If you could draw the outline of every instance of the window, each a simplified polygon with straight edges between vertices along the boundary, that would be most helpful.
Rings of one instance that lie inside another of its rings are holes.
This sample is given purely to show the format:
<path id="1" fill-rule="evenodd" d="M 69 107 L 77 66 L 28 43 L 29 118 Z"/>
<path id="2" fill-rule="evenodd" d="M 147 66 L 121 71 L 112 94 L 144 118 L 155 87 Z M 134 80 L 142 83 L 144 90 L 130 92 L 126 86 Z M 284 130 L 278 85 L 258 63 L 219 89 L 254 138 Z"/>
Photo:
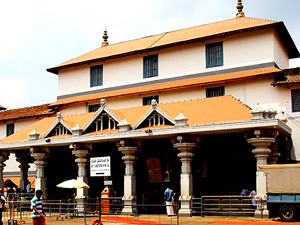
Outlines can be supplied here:
<path id="1" fill-rule="evenodd" d="M 223 43 L 221 42 L 217 42 L 219 43 L 207 44 L 206 47 L 206 67 L 208 68 L 212 67 L 223 66 Z"/>
<path id="2" fill-rule="evenodd" d="M 90 78 L 90 85 L 91 87 L 100 86 L 103 84 L 103 65 L 98 65 L 100 66 L 95 66 L 91 67 Z"/>
<path id="3" fill-rule="evenodd" d="M 224 85 L 223 87 L 207 88 L 206 91 L 206 96 L 207 98 L 211 97 L 224 96 L 225 92 L 225 90 Z"/>
<path id="4" fill-rule="evenodd" d="M 155 77 L 153 76 L 158 76 L 158 56 L 157 54 L 155 55 L 145 56 L 144 59 L 144 78 Z"/>
<path id="5" fill-rule="evenodd" d="M 292 97 L 292 112 L 300 112 L 300 89 L 296 89 L 291 91 Z"/>
<path id="6" fill-rule="evenodd" d="M 93 105 L 89 105 L 88 108 L 88 112 L 95 112 L 100 108 L 100 104 L 95 104 Z"/>
<path id="7" fill-rule="evenodd" d="M 150 96 L 148 97 L 144 97 L 143 100 L 143 105 L 151 105 L 151 102 L 154 98 L 158 104 L 159 102 L 159 96 Z"/>
<path id="8" fill-rule="evenodd" d="M 14 134 L 14 123 L 10 123 L 12 124 L 7 124 L 6 129 L 7 127 L 6 132 L 6 136 L 10 136 L 10 135 Z"/>

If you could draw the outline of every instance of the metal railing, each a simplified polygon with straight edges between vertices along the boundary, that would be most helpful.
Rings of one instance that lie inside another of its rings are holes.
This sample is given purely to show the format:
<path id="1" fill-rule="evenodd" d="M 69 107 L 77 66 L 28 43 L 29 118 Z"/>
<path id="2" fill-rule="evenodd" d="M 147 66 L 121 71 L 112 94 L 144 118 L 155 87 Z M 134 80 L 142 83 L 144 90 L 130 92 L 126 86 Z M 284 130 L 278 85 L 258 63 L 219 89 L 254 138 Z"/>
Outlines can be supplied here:
<path id="1" fill-rule="evenodd" d="M 255 211 L 257 208 L 252 204 L 252 200 L 247 196 L 241 196 L 237 195 L 235 196 L 203 196 L 200 198 L 192 198 L 192 210 L 193 216 L 215 215 L 234 216 L 253 216 Z M 258 205 L 261 205 L 261 199 L 256 199 Z"/>
<path id="2" fill-rule="evenodd" d="M 100 202 L 99 199 L 89 199 L 87 203 L 76 203 L 72 200 L 44 200 L 43 207 L 47 216 L 46 220 L 69 220 L 73 219 L 78 220 L 82 220 L 85 225 L 88 219 L 93 221 L 99 218 L 103 221 L 126 223 L 132 223 L 147 224 L 149 221 L 167 224 L 179 224 L 178 216 L 168 217 L 166 213 L 160 214 L 140 214 L 139 209 L 146 208 L 152 209 L 156 211 L 165 211 L 165 204 L 138 204 L 134 203 L 131 205 L 124 205 L 124 204 L 121 198 L 109 198 L 108 201 Z M 3 221 L 8 221 L 8 224 L 18 224 L 32 217 L 31 201 L 26 200 L 20 201 L 7 201 L 6 208 L 3 213 Z M 132 208 L 131 213 L 126 213 L 122 212 L 122 208 Z"/>

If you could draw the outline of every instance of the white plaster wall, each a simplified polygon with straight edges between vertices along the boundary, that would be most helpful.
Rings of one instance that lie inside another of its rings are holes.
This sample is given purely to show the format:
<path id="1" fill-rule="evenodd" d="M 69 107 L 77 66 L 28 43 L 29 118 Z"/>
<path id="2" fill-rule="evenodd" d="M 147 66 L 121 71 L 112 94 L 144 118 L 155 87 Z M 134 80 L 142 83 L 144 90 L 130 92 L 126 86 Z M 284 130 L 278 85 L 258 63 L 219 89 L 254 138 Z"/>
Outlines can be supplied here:
<path id="1" fill-rule="evenodd" d="M 272 38 L 273 38 L 272 31 L 271 29 L 264 30 L 249 32 L 234 35 L 226 37 L 223 41 L 224 61 L 224 66 L 231 66 L 240 64 L 244 64 L 248 65 L 256 63 L 270 62 L 274 61 Z"/>
<path id="2" fill-rule="evenodd" d="M 152 52 L 148 54 L 158 54 L 158 65 L 159 73 L 158 77 L 143 79 L 143 56 L 139 54 L 122 58 L 109 60 L 99 63 L 103 65 L 103 86 L 94 87 L 90 87 L 90 67 L 98 64 L 78 66 L 75 68 L 59 70 L 58 82 L 59 84 L 58 95 L 72 94 L 94 90 L 100 90 L 107 87 L 112 87 L 139 82 L 145 82 L 173 76 L 180 76 L 190 74 L 236 67 L 276 61 L 280 67 L 288 67 L 288 56 L 282 44 L 271 28 L 260 31 L 253 31 L 240 34 L 231 35 L 224 38 L 217 38 L 212 40 L 179 46 Z M 223 41 L 224 66 L 206 69 L 205 44 L 219 41 Z"/>
<path id="3" fill-rule="evenodd" d="M 274 53 L 275 61 L 279 67 L 279 68 L 284 69 L 290 68 L 289 67 L 289 55 L 287 50 L 284 45 L 280 39 L 278 35 L 275 31 L 273 31 L 274 39 Z"/>

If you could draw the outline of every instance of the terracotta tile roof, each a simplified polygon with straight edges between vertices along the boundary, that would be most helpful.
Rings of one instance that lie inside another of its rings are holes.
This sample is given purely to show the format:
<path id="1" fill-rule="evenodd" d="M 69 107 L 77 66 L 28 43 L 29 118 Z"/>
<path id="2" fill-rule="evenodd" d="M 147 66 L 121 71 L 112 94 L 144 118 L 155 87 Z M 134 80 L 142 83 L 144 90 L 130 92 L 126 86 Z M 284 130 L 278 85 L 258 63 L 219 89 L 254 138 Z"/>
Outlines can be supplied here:
<path id="1" fill-rule="evenodd" d="M 290 84 L 300 83 L 300 68 L 298 67 L 299 68 L 295 68 L 284 70 L 283 72 L 284 76 L 282 77 L 281 75 L 280 79 L 276 80 L 272 83 L 273 86 L 285 84 L 285 85 Z"/>
<path id="2" fill-rule="evenodd" d="M 50 104 L 49 107 L 53 107 L 68 104 L 80 103 L 83 102 L 98 101 L 103 98 L 108 99 L 113 98 L 133 96 L 135 95 L 160 92 L 180 89 L 199 86 L 206 85 L 228 82 L 251 78 L 254 77 L 263 76 L 274 73 L 280 73 L 281 71 L 280 69 L 273 67 L 265 68 L 225 74 L 203 77 L 174 81 L 155 84 L 132 88 L 118 90 L 100 93 L 79 96 L 57 100 L 56 102 Z"/>
<path id="3" fill-rule="evenodd" d="M 25 118 L 43 116 L 49 116 L 54 114 L 55 112 L 48 108 L 48 104 L 44 104 L 44 105 L 33 106 L 29 107 L 15 109 L 0 111 L 0 121 L 12 120 Z"/>
<path id="4" fill-rule="evenodd" d="M 173 119 L 178 116 L 182 112 L 188 119 L 188 125 L 198 125 L 212 123 L 248 120 L 252 118 L 252 114 L 250 112 L 250 108 L 233 97 L 229 95 L 219 97 L 200 99 L 186 101 L 157 104 L 157 107 Z M 29 140 L 29 134 L 35 127 L 40 134 L 45 134 L 54 123 L 56 120 L 55 116 L 50 118 L 45 118 L 31 125 L 0 141 L 0 143 L 9 142 L 24 141 Z M 142 106 L 138 107 L 134 107 L 115 110 L 111 110 L 122 120 L 126 119 L 132 125 L 137 123 L 141 118 L 147 119 L 145 116 L 152 106 Z M 61 116 L 68 125 L 80 124 L 81 127 L 88 123 L 90 119 L 95 113 L 84 113 L 86 114 L 67 115 Z M 96 132 L 94 131 L 82 135 L 87 135 L 114 132 L 119 130 L 104 130 Z M 65 137 L 72 135 L 58 135 L 50 138 Z M 165 128 L 169 126 L 161 126 Z"/>
<path id="5" fill-rule="evenodd" d="M 147 51 L 164 48 L 171 46 L 183 44 L 220 36 L 243 32 L 255 29 L 261 29 L 269 27 L 275 27 L 281 38 L 284 39 L 284 42 L 290 54 L 290 58 L 299 57 L 299 53 L 285 26 L 282 22 L 246 17 L 239 17 L 218 22 L 206 24 L 189 28 L 173 31 L 132 40 L 109 45 L 108 46 L 100 47 L 94 50 L 53 67 L 46 70 L 58 74 L 59 69 L 67 68 L 72 66 L 84 64 L 106 59 L 119 57 L 132 54 L 141 53 Z"/>
<path id="6" fill-rule="evenodd" d="M 29 140 L 29 133 L 36 129 L 41 135 L 46 133 L 50 128 L 56 121 L 58 117 L 48 117 L 50 118 L 45 118 L 30 125 L 3 139 L 0 142 L 9 142 L 17 140 Z M 79 114 L 67 115 L 63 116 L 64 122 L 72 128 L 78 124 L 82 127 L 86 124 L 88 120 L 92 117 L 93 113 L 87 113 L 83 114 Z M 59 136 L 60 137 L 64 135 Z"/>

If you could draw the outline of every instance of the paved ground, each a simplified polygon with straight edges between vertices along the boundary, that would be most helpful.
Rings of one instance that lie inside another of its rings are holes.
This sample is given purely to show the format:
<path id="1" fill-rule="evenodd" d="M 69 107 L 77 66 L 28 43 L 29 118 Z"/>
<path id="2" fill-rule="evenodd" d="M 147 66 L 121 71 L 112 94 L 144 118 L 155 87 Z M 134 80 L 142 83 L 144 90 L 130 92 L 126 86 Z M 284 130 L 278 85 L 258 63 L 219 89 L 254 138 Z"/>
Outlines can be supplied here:
<path id="1" fill-rule="evenodd" d="M 180 217 L 177 224 L 177 217 L 168 217 L 165 215 L 140 215 L 139 217 L 125 216 L 113 216 L 102 217 L 103 225 L 127 225 L 134 224 L 165 225 L 214 225 L 279 225 L 296 224 L 300 225 L 300 222 L 290 223 L 285 223 L 276 218 L 275 220 L 269 219 L 260 219 L 249 217 L 222 217 L 218 216 L 196 217 Z M 83 217 L 81 217 L 72 219 L 56 220 L 56 218 L 52 218 L 46 217 L 46 225 L 91 225 L 97 217 L 92 217 L 86 218 L 85 222 Z M 24 219 L 25 224 L 32 224 L 32 219 Z M 3 220 L 4 224 L 8 224 L 7 220 Z M 19 225 L 24 223 L 17 220 Z"/>

